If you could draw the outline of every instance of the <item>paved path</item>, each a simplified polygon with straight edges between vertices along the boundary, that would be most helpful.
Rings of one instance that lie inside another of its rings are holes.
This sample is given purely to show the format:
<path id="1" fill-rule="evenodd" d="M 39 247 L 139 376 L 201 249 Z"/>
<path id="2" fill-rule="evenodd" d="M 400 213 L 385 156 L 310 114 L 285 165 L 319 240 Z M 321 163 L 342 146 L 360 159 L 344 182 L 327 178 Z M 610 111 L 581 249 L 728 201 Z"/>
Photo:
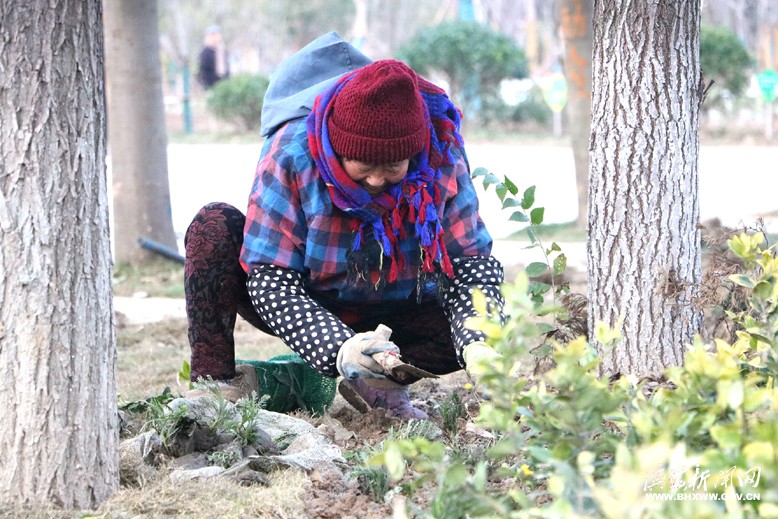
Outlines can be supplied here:
<path id="1" fill-rule="evenodd" d="M 135 325 L 155 322 L 173 318 L 186 318 L 185 301 L 180 298 L 146 297 L 139 293 L 136 297 L 124 297 L 118 296 L 114 297 L 114 310 L 124 315 L 127 320 L 122 322 Z"/>

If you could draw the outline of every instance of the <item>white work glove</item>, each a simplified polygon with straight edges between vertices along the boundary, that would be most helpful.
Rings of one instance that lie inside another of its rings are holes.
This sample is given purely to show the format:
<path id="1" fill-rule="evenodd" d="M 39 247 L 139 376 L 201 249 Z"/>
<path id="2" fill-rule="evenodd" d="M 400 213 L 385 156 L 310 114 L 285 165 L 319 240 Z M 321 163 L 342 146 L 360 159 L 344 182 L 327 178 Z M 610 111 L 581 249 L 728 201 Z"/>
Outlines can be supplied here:
<path id="1" fill-rule="evenodd" d="M 366 332 L 357 334 L 344 342 L 338 353 L 336 366 L 339 373 L 345 378 L 349 380 L 360 378 L 385 378 L 386 370 L 372 358 L 373 354 L 384 351 L 399 353 L 399 348 L 389 340 L 392 332 L 389 328 L 383 325 L 379 325 L 374 332 Z"/>
<path id="2" fill-rule="evenodd" d="M 493 348 L 484 342 L 480 341 L 476 341 L 465 346 L 462 353 L 467 373 L 477 381 L 488 371 L 495 361 L 502 358 L 502 355 Z"/>

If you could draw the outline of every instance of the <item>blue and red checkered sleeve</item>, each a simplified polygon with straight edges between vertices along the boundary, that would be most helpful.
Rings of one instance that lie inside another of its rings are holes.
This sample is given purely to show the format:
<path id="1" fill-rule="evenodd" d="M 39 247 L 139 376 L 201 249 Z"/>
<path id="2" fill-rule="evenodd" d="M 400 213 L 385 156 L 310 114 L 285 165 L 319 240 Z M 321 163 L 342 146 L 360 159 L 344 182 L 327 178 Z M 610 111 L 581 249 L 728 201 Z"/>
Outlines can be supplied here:
<path id="1" fill-rule="evenodd" d="M 297 183 L 298 169 L 307 165 L 295 157 L 289 150 L 290 144 L 295 138 L 296 130 L 295 125 L 287 125 L 266 141 L 257 167 L 247 210 L 243 247 L 241 253 L 241 264 L 247 273 L 251 272 L 253 266 L 269 264 L 292 269 L 300 272 L 304 272 L 305 252 L 305 242 L 307 234 L 307 227 Z"/>

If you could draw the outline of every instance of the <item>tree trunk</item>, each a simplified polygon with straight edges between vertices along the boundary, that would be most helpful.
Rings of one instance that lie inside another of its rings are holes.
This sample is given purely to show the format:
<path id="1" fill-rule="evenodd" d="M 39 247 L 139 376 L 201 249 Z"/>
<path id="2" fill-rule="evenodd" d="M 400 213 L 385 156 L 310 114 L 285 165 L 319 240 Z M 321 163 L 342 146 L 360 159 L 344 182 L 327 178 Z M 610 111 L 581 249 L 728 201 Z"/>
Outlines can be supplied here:
<path id="1" fill-rule="evenodd" d="M 699 111 L 701 100 L 699 58 L 700 4 L 696 1 L 628 2 L 597 0 L 594 8 L 593 109 L 588 227 L 589 329 L 598 321 L 620 330 L 624 340 L 612 353 L 604 353 L 603 371 L 656 376 L 666 367 L 682 364 L 685 344 L 691 342 L 701 323 L 700 312 L 692 305 L 701 277 L 698 189 Z"/>
<path id="2" fill-rule="evenodd" d="M 108 87 L 109 140 L 113 183 L 113 231 L 116 263 L 140 263 L 152 255 L 138 246 L 138 238 L 145 237 L 172 248 L 177 248 L 171 213 L 167 158 L 167 140 L 165 126 L 156 0 L 105 0 L 106 64 Z"/>
<path id="3" fill-rule="evenodd" d="M 592 45 L 592 0 L 559 0 L 559 7 L 561 32 L 564 43 L 564 66 L 568 89 L 567 113 L 569 122 L 568 127 L 573 151 L 578 199 L 578 210 L 575 224 L 578 228 L 584 228 L 587 224 L 587 215 L 589 164 L 589 138 L 591 133 Z"/>
<path id="4" fill-rule="evenodd" d="M 0 430 L 0 503 L 12 505 L 53 503 L 66 508 L 94 508 L 118 487 L 118 424 L 115 371 L 116 356 L 113 317 L 108 204 L 105 163 L 106 155 L 101 10 L 100 1 L 30 0 L 23 2 L 3 2 L 0 8 L 0 227 L 0 398 L 3 408 Z"/>

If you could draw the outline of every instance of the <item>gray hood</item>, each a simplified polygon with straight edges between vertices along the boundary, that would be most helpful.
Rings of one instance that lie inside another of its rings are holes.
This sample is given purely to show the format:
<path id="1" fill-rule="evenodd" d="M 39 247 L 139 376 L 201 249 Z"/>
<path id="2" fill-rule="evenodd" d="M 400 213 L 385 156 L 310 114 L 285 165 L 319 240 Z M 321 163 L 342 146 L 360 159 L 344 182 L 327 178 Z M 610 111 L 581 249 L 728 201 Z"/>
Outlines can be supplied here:
<path id="1" fill-rule="evenodd" d="M 331 85 L 343 74 L 365 66 L 373 61 L 345 41 L 336 32 L 331 32 L 316 39 L 278 65 L 270 77 L 269 85 L 265 95 L 262 110 L 260 136 L 268 136 L 288 121 L 306 116 L 311 110 L 316 96 Z"/>

